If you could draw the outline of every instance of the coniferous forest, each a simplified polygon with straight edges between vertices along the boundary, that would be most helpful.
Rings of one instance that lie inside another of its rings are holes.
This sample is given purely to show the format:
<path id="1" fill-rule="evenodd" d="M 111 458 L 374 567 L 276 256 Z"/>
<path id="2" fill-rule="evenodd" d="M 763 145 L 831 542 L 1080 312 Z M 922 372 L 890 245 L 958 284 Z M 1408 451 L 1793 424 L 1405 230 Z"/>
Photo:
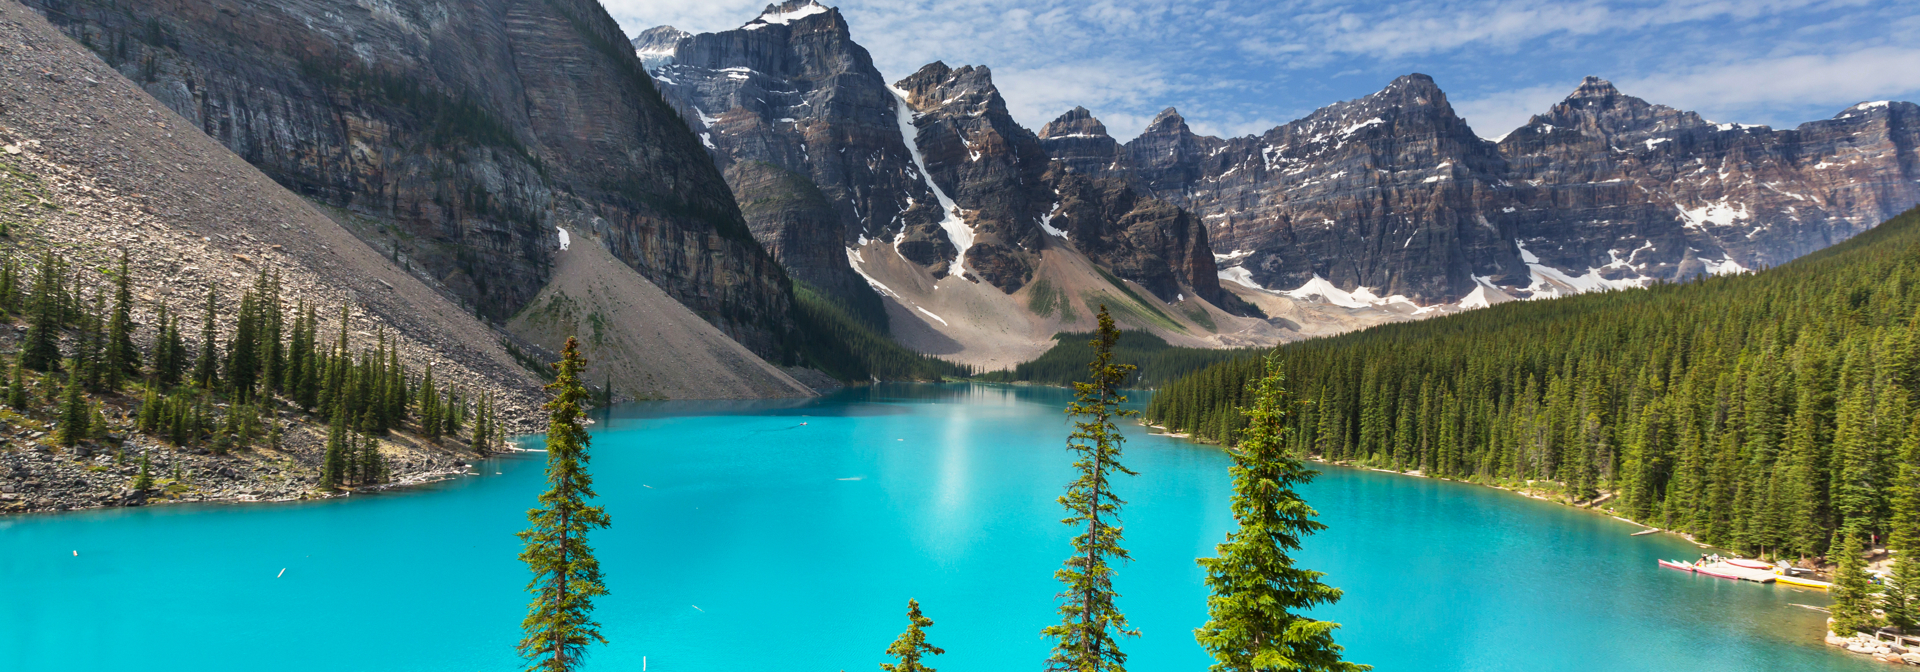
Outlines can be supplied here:
<path id="1" fill-rule="evenodd" d="M 322 338 L 323 318 L 312 305 L 285 306 L 278 277 L 262 272 L 235 302 L 210 287 L 199 316 L 169 315 L 162 305 L 145 344 L 136 341 L 133 285 L 125 255 L 111 273 L 112 287 L 88 287 L 67 261 L 49 251 L 30 266 L 14 258 L 0 263 L 0 316 L 25 321 L 26 333 L 8 372 L 3 399 L 14 422 L 50 427 L 55 443 L 70 447 L 85 442 L 115 443 L 114 434 L 129 428 L 176 446 L 207 450 L 217 456 L 258 446 L 280 448 L 282 411 L 298 411 L 329 428 L 319 485 L 324 489 L 385 482 L 389 475 L 376 438 L 406 426 L 429 439 L 460 435 L 483 453 L 504 438 L 490 398 L 434 381 L 431 366 L 416 375 L 401 363 L 398 347 L 382 331 L 372 345 L 351 343 L 345 312 L 339 316 L 331 342 Z M 132 417 L 116 424 L 103 409 L 124 408 Z M 143 475 L 135 489 L 144 490 L 152 478 Z M 116 452 L 120 460 L 132 460 L 144 458 Z"/>
<path id="2" fill-rule="evenodd" d="M 1692 534 L 1707 543 L 1786 559 L 1825 554 L 1849 533 L 1868 543 L 1913 538 L 1920 523 L 1920 317 L 1920 209 L 1828 250 L 1758 273 L 1537 302 L 1513 302 L 1442 319 L 1390 325 L 1277 349 L 1290 391 L 1303 402 L 1291 418 L 1293 449 L 1337 461 L 1549 492 L 1570 503 L 1604 507 L 1639 522 Z M 1234 407 L 1247 404 L 1246 383 L 1258 373 L 1259 361 L 1234 361 L 1206 368 L 1160 390 L 1146 412 L 1150 422 L 1213 441 L 1236 442 L 1245 421 Z"/>

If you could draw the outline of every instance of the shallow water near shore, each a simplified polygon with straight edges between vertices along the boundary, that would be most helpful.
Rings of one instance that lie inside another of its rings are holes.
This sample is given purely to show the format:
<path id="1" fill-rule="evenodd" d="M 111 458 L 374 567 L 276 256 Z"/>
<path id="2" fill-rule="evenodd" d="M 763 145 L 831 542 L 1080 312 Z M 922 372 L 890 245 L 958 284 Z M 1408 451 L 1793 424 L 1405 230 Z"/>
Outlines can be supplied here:
<path id="1" fill-rule="evenodd" d="M 610 589 L 595 614 L 611 644 L 592 648 L 587 670 L 872 670 L 904 624 L 905 600 L 916 597 L 935 622 L 928 639 L 949 651 L 932 662 L 944 672 L 1040 669 L 1051 644 L 1037 633 L 1056 619 L 1052 573 L 1067 555 L 1070 533 L 1055 500 L 1070 476 L 1064 390 L 969 385 L 882 385 L 813 400 L 773 402 L 656 402 L 619 407 L 595 425 L 592 472 L 614 527 L 592 537 Z M 543 453 L 487 460 L 474 476 L 401 492 L 296 504 L 175 506 L 0 518 L 0 669 L 395 670 L 514 670 L 527 577 L 515 536 L 540 489 Z M 1323 466 L 1323 475 L 1303 491 L 1330 529 L 1309 539 L 1298 560 L 1347 594 L 1315 615 L 1344 624 L 1337 634 L 1350 659 L 1384 670 L 1868 670 L 1880 666 L 1821 646 L 1824 614 L 1792 605 L 1826 606 L 1824 593 L 1698 577 L 1655 567 L 1655 558 L 1695 558 L 1699 549 L 1670 535 L 1628 536 L 1636 526 L 1485 487 Z M 1210 662 L 1190 633 L 1205 621 L 1205 589 L 1193 558 L 1211 554 L 1230 526 L 1228 460 L 1220 451 L 1128 426 L 1125 463 L 1141 475 L 1121 480 L 1126 541 L 1135 561 L 1117 570 L 1122 607 L 1143 636 L 1122 642 L 1131 671 L 1202 670 Z"/>

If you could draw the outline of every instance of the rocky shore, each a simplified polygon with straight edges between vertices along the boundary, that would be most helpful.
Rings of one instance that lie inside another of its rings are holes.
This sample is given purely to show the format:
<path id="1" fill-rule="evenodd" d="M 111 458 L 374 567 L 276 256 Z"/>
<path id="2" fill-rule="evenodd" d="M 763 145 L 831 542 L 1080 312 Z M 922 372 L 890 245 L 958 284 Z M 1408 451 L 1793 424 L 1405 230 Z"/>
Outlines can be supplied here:
<path id="1" fill-rule="evenodd" d="M 282 411 L 279 416 L 288 426 L 278 449 L 262 446 L 218 456 L 205 448 L 180 448 L 145 436 L 114 434 L 105 441 L 66 448 L 53 446 L 46 432 L 16 425 L 0 430 L 0 515 L 184 502 L 277 502 L 327 498 L 357 491 L 381 490 L 429 483 L 465 473 L 471 463 L 484 458 L 463 440 L 448 438 L 432 441 L 400 431 L 381 438 L 380 450 L 390 474 L 384 483 L 326 491 L 317 487 L 326 441 L 325 429 L 296 412 Z M 144 490 L 135 489 L 143 455 L 148 463 L 152 485 Z"/>

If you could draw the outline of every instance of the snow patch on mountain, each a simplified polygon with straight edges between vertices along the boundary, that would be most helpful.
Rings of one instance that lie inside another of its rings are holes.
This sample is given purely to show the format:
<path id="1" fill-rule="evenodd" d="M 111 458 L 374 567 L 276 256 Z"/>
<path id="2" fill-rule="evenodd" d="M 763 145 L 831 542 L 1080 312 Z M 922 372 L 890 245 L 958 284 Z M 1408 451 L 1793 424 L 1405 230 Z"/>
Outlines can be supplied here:
<path id="1" fill-rule="evenodd" d="M 766 12 L 757 17 L 742 27 L 747 30 L 756 30 L 771 25 L 785 25 L 795 20 L 814 15 L 826 13 L 831 10 L 826 7 L 814 2 L 809 3 L 794 9 L 784 11 L 772 7 Z"/>
<path id="2" fill-rule="evenodd" d="M 957 277 L 965 272 L 964 262 L 966 250 L 972 246 L 974 238 L 973 230 L 959 216 L 960 210 L 954 200 L 937 184 L 926 167 L 925 160 L 916 140 L 917 128 L 914 123 L 915 114 L 908 103 L 904 90 L 889 86 L 896 100 L 897 120 L 903 142 L 909 150 L 914 166 L 939 203 L 943 216 L 940 226 L 956 249 L 956 255 L 949 272 Z"/>
<path id="3" fill-rule="evenodd" d="M 1707 204 L 1697 208 L 1690 209 L 1675 205 L 1685 223 L 1683 227 L 1703 230 L 1712 225 L 1725 226 L 1733 225 L 1736 221 L 1750 219 L 1750 214 L 1746 205 L 1742 203 L 1729 203 L 1727 198 L 1723 197 L 1719 202 Z"/>

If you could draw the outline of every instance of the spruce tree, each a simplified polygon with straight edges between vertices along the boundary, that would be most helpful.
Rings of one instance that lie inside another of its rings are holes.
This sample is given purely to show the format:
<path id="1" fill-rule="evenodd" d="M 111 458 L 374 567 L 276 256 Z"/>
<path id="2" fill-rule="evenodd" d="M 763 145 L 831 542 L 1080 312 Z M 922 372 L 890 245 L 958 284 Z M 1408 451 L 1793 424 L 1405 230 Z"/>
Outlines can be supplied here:
<path id="1" fill-rule="evenodd" d="M 132 489 L 139 492 L 144 492 L 153 488 L 153 481 L 151 473 L 151 465 L 149 456 L 147 452 L 143 450 L 141 456 L 139 471 L 135 479 L 132 484 Z"/>
<path id="2" fill-rule="evenodd" d="M 1077 457 L 1074 466 L 1079 474 L 1059 501 L 1069 514 L 1062 522 L 1085 529 L 1071 541 L 1075 552 L 1054 575 L 1064 585 L 1058 610 L 1063 622 L 1043 629 L 1042 635 L 1057 640 L 1047 665 L 1049 669 L 1082 672 L 1123 672 L 1126 656 L 1118 647 L 1115 636 L 1138 636 L 1114 603 L 1119 594 L 1113 589 L 1111 562 L 1131 559 L 1120 545 L 1122 534 L 1118 513 L 1125 502 L 1113 493 L 1110 481 L 1112 474 L 1135 475 L 1118 462 L 1123 441 L 1115 420 L 1137 414 L 1119 407 L 1127 401 L 1120 388 L 1134 366 L 1114 363 L 1113 348 L 1120 335 L 1104 304 L 1098 314 L 1098 328 L 1090 344 L 1096 353 L 1089 365 L 1089 381 L 1075 383 L 1076 400 L 1065 411 L 1076 418 L 1067 448 Z"/>
<path id="3" fill-rule="evenodd" d="M 922 662 L 924 657 L 944 654 L 945 650 L 927 643 L 924 628 L 932 627 L 934 623 L 931 619 L 923 615 L 918 601 L 910 598 L 907 615 L 909 624 L 907 629 L 889 646 L 885 653 L 895 658 L 896 663 L 883 663 L 879 666 L 885 672 L 936 672 L 936 670 Z"/>
<path id="4" fill-rule="evenodd" d="M 20 358 L 16 356 L 12 369 L 7 392 L 7 404 L 17 410 L 24 411 L 28 409 L 30 401 L 25 373 L 25 367 L 21 365 Z"/>
<path id="5" fill-rule="evenodd" d="M 346 436 L 347 432 L 344 413 L 335 413 L 330 423 L 319 486 L 320 488 L 330 490 L 340 487 L 347 477 L 347 459 L 345 454 L 348 449 Z"/>
<path id="6" fill-rule="evenodd" d="M 1889 624 L 1909 632 L 1920 630 L 1920 415 L 1916 415 L 1908 428 L 1896 468 L 1896 484 L 1892 508 L 1889 548 L 1894 551 L 1893 573 L 1887 589 L 1884 606 Z"/>
<path id="7" fill-rule="evenodd" d="M 1863 545 L 1860 532 L 1849 530 L 1834 552 L 1838 555 L 1834 581 L 1829 591 L 1832 597 L 1831 616 L 1831 629 L 1834 634 L 1849 636 L 1856 632 L 1868 630 L 1877 624 L 1873 612 L 1875 601 L 1870 581 L 1864 570 Z"/>
<path id="8" fill-rule="evenodd" d="M 546 387 L 555 395 L 544 407 L 549 413 L 546 479 L 550 489 L 539 498 L 539 507 L 528 511 L 531 528 L 518 534 L 526 544 L 520 556 L 534 576 L 526 590 L 534 596 L 522 625 L 525 635 L 518 645 L 518 653 L 529 661 L 529 670 L 564 672 L 578 668 L 586 646 L 595 641 L 605 644 L 597 623 L 591 620 L 592 599 L 607 592 L 586 535 L 591 529 L 608 527 L 610 522 L 602 507 L 587 504 L 595 496 L 587 469 L 589 438 L 585 428 L 582 406 L 588 394 L 579 376 L 587 363 L 579 352 L 577 339 L 568 338 L 553 382 Z"/>
<path id="9" fill-rule="evenodd" d="M 126 378 L 137 376 L 141 367 L 141 358 L 132 338 L 131 310 L 132 306 L 131 277 L 128 255 L 123 249 L 115 278 L 114 309 L 108 323 L 104 357 L 104 387 L 107 392 L 118 392 Z"/>
<path id="10" fill-rule="evenodd" d="M 60 409 L 58 424 L 55 435 L 56 442 L 63 446 L 74 446 L 82 439 L 86 438 L 91 427 L 91 418 L 88 407 L 82 395 L 83 382 L 77 368 L 69 371 L 67 384 Z"/>
<path id="11" fill-rule="evenodd" d="M 1284 376 L 1277 360 L 1270 356 L 1263 362 L 1267 372 L 1247 385 L 1253 402 L 1240 410 L 1248 422 L 1231 454 L 1234 460 L 1232 511 L 1238 527 L 1217 549 L 1219 557 L 1198 560 L 1207 573 L 1209 622 L 1196 631 L 1196 639 L 1215 659 L 1214 672 L 1252 672 L 1256 670 L 1287 670 L 1357 672 L 1371 667 L 1341 661 L 1341 648 L 1332 639 L 1338 624 L 1311 619 L 1298 612 L 1339 601 L 1342 592 L 1321 582 L 1322 573 L 1296 567 L 1291 553 L 1300 550 L 1302 538 L 1326 527 L 1313 519 L 1317 514 L 1295 491 L 1319 474 L 1287 452 L 1289 407 L 1283 386 Z"/>
<path id="12" fill-rule="evenodd" d="M 477 403 L 476 414 L 470 445 L 476 454 L 484 457 L 490 453 L 490 443 L 489 439 L 492 425 L 490 402 L 490 397 L 482 396 Z"/>
<path id="13" fill-rule="evenodd" d="M 209 286 L 202 327 L 199 355 L 195 362 L 191 377 L 194 385 L 206 390 L 213 390 L 218 382 L 217 328 L 216 321 L 217 288 Z"/>
<path id="14" fill-rule="evenodd" d="M 43 258 L 33 287 L 28 309 L 29 330 L 20 350 L 21 364 L 29 369 L 40 372 L 58 371 L 62 364 L 58 344 L 60 330 L 64 325 L 61 297 L 59 262 L 51 250 Z"/>
<path id="15" fill-rule="evenodd" d="M 363 437 L 363 446 L 357 465 L 359 469 L 359 482 L 366 484 L 375 484 L 382 480 L 386 471 L 384 457 L 378 452 L 379 442 L 375 435 L 368 434 Z"/>

